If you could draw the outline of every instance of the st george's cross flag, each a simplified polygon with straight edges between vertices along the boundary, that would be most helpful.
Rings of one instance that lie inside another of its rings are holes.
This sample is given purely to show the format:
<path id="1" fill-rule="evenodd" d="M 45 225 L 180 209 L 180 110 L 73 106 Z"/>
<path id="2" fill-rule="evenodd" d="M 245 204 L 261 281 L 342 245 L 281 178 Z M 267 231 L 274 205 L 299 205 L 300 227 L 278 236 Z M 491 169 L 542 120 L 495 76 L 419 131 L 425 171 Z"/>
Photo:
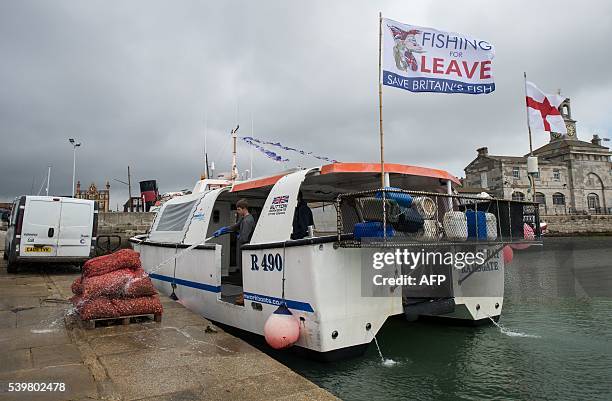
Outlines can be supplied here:
<path id="1" fill-rule="evenodd" d="M 567 130 L 565 123 L 558 109 L 560 105 L 564 100 L 564 96 L 544 93 L 531 82 L 526 81 L 526 102 L 530 127 L 533 129 L 566 134 Z"/>

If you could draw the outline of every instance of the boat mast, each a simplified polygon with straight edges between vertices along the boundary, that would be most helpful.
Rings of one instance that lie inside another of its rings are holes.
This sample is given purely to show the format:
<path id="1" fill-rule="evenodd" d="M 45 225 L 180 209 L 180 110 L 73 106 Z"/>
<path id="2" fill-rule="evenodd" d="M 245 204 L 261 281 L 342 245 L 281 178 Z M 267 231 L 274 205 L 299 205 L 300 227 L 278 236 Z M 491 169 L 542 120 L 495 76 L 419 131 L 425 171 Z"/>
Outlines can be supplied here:
<path id="1" fill-rule="evenodd" d="M 205 162 L 205 166 L 204 177 L 201 177 L 201 179 L 205 178 L 207 179 L 211 178 L 210 173 L 209 164 L 207 156 L 207 130 L 208 114 L 206 110 L 204 118 L 204 146 Z"/>
<path id="2" fill-rule="evenodd" d="M 237 125 L 236 128 L 231 131 L 232 137 L 233 146 L 232 155 L 232 160 L 231 175 L 230 177 L 231 181 L 235 181 L 238 177 L 237 160 L 237 132 L 239 128 L 239 125 Z"/>
<path id="3" fill-rule="evenodd" d="M 379 12 L 379 37 L 378 60 L 378 68 L 379 100 L 379 125 L 380 147 L 380 156 L 381 178 L 381 187 L 383 188 L 388 185 L 385 178 L 384 153 L 384 145 L 383 122 L 383 117 L 382 94 L 382 74 L 381 70 L 382 60 L 382 12 Z"/>
<path id="4" fill-rule="evenodd" d="M 49 196 L 50 177 L 51 169 L 51 165 L 49 165 L 48 168 L 47 179 L 46 192 L 46 196 Z"/>
<path id="5" fill-rule="evenodd" d="M 249 154 L 250 156 L 250 164 L 249 177 L 246 178 L 252 179 L 253 177 L 253 148 L 251 145 Z M 251 136 L 254 137 L 254 122 L 253 113 L 251 113 Z"/>

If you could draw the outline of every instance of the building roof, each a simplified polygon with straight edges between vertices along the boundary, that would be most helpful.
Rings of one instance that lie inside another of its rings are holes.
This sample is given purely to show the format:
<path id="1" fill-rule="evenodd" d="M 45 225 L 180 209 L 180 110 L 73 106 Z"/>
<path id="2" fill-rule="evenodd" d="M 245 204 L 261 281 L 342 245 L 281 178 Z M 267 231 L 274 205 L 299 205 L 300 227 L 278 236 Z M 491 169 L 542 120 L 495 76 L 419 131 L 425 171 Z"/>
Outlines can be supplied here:
<path id="1" fill-rule="evenodd" d="M 510 156 L 492 155 L 488 155 L 486 156 L 482 156 L 482 157 L 491 159 L 503 162 L 512 163 L 527 163 L 527 156 L 529 155 L 523 156 Z M 542 159 L 538 161 L 541 164 L 553 164 L 551 161 L 543 159 Z"/>
<path id="2" fill-rule="evenodd" d="M 516 162 L 527 162 L 527 158 L 522 156 L 512 156 L 492 155 L 486 155 L 488 156 L 483 156 L 496 160 L 498 160 L 503 162 L 507 161 Z"/>
<path id="3" fill-rule="evenodd" d="M 566 149 L 570 152 L 574 148 L 580 147 L 581 148 L 588 148 L 592 150 L 596 150 L 602 152 L 609 152 L 609 148 L 599 145 L 594 144 L 590 142 L 583 141 L 575 139 L 560 139 L 551 142 L 539 148 L 534 150 L 535 154 L 545 153 L 549 151 L 555 150 Z"/>

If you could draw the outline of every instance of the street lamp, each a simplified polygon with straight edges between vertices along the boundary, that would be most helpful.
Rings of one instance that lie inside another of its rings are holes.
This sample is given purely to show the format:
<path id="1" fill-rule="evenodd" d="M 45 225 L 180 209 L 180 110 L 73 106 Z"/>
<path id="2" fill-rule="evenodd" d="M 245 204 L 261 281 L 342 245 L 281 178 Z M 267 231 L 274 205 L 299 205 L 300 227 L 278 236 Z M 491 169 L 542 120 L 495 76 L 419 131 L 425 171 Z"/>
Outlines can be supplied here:
<path id="1" fill-rule="evenodd" d="M 72 189 L 72 197 L 75 197 L 75 188 L 76 168 L 76 149 L 81 146 L 81 142 L 76 142 L 74 138 L 69 138 L 69 142 L 73 147 L 73 168 Z"/>

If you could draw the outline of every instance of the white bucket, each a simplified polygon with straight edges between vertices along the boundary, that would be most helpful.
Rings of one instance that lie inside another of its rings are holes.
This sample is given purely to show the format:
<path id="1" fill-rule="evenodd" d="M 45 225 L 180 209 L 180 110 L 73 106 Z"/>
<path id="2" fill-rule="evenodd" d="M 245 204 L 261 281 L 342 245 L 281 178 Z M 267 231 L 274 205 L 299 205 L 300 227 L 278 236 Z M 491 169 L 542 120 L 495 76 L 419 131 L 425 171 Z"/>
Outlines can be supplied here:
<path id="1" fill-rule="evenodd" d="M 437 210 L 436 204 L 430 197 L 424 196 L 413 197 L 413 206 L 419 213 L 424 219 L 431 219 L 435 218 Z"/>
<path id="2" fill-rule="evenodd" d="M 465 241 L 468 237 L 467 220 L 466 216 L 463 212 L 455 211 L 450 211 L 444 214 L 443 221 L 443 225 L 445 232 L 447 238 L 455 240 Z"/>
<path id="3" fill-rule="evenodd" d="M 429 220 L 424 220 L 424 222 L 422 234 L 422 238 L 425 239 L 434 240 L 438 240 L 440 237 L 440 232 L 437 220 L 433 220 L 427 219 Z"/>
<path id="4" fill-rule="evenodd" d="M 486 227 L 487 239 L 490 240 L 496 240 L 497 238 L 497 220 L 495 215 L 491 213 L 485 213 L 486 223 Z"/>

